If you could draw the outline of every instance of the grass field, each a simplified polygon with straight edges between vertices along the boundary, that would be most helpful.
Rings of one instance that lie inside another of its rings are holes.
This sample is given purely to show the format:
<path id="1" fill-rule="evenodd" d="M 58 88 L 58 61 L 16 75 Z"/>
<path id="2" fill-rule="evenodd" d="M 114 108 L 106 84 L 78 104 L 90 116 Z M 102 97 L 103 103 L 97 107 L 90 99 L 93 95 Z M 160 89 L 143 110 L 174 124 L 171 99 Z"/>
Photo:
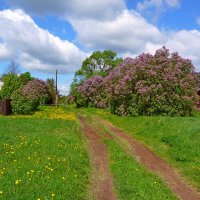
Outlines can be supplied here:
<path id="1" fill-rule="evenodd" d="M 55 199 L 59 200 L 64 199 L 90 199 L 89 194 L 89 190 L 90 164 L 86 148 L 85 143 L 80 133 L 79 127 L 75 115 L 67 110 L 65 112 L 60 109 L 54 110 L 51 108 L 43 108 L 40 112 L 36 112 L 35 115 L 25 117 L 21 116 L 15 117 L 0 117 L 0 199 L 11 200 L 23 200 L 27 199 L 34 200 L 46 200 Z"/>
<path id="2" fill-rule="evenodd" d="M 56 109 L 52 107 L 43 107 L 32 116 L 14 116 L 6 117 L 0 116 L 0 199 L 4 200 L 48 200 L 52 199 L 63 200 L 69 199 L 84 200 L 91 200 L 91 181 L 92 167 L 88 156 L 89 150 L 87 149 L 86 142 L 80 129 L 79 122 L 77 118 L 77 114 L 86 115 L 92 127 L 94 128 L 99 126 L 99 122 L 95 122 L 92 116 L 97 115 L 111 122 L 118 127 L 122 129 L 128 134 L 138 139 L 149 146 L 149 148 L 165 159 L 177 169 L 195 186 L 200 190 L 200 114 L 196 113 L 193 117 L 122 117 L 111 115 L 107 110 L 103 110 L 90 108 L 86 109 L 75 109 L 74 107 L 60 108 Z M 117 194 L 120 200 L 143 199 L 177 199 L 159 177 L 147 170 L 132 157 L 120 141 L 107 139 L 103 138 L 109 153 L 110 170 L 113 176 Z M 108 134 L 112 134 L 104 127 L 101 127 L 103 131 L 98 131 L 98 134 L 103 135 L 106 130 Z"/>
<path id="3" fill-rule="evenodd" d="M 147 145 L 151 149 L 170 163 L 187 178 L 188 181 L 195 186 L 200 190 L 200 114 L 196 112 L 193 117 L 165 117 L 161 116 L 153 117 L 121 117 L 114 115 L 110 114 L 109 111 L 97 109 L 89 108 L 85 109 L 85 113 L 91 115 L 95 114 L 111 122 L 115 125 L 123 130 L 130 135 L 138 139 Z M 84 112 L 84 110 L 81 111 Z"/>

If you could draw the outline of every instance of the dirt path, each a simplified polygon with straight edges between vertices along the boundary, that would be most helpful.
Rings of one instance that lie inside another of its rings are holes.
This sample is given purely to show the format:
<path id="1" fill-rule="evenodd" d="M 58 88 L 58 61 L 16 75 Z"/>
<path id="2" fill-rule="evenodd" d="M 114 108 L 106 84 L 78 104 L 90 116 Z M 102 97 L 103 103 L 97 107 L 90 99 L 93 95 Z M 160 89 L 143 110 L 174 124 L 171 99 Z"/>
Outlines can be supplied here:
<path id="1" fill-rule="evenodd" d="M 110 123 L 104 120 L 102 120 L 98 118 L 98 121 L 113 132 L 115 136 L 116 136 L 121 139 L 126 140 L 130 146 L 132 151 L 134 155 L 138 157 L 139 161 L 143 164 L 150 170 L 155 172 L 164 179 L 167 184 L 172 191 L 177 194 L 178 197 L 183 200 L 200 200 L 200 197 L 197 191 L 192 187 L 186 184 L 179 174 L 165 161 L 163 160 L 151 151 L 143 144 L 129 136 L 119 129 L 115 127 Z"/>
<path id="2" fill-rule="evenodd" d="M 93 168 L 93 186 L 92 190 L 94 199 L 97 200 L 116 200 L 117 196 L 114 189 L 113 179 L 109 171 L 109 165 L 107 148 L 102 139 L 90 126 L 85 118 L 81 116 L 82 117 L 79 117 L 83 130 L 83 131 L 88 142 L 88 144 L 90 151 L 90 158 L 92 162 Z"/>

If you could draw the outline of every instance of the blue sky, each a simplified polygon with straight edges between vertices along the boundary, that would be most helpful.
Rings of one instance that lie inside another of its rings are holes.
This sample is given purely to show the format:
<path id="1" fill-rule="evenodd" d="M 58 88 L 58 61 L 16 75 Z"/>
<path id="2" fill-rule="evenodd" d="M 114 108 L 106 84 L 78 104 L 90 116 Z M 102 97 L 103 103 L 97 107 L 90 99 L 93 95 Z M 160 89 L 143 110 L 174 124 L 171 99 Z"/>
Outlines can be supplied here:
<path id="1" fill-rule="evenodd" d="M 200 5 L 197 0 L 137 0 L 84 0 L 84 4 L 82 0 L 42 0 L 0 0 L 0 74 L 5 72 L 10 60 L 15 60 L 21 67 L 21 72 L 30 71 L 33 76 L 43 79 L 54 77 L 56 68 L 59 72 L 59 88 L 62 94 L 67 94 L 69 90 L 69 86 L 73 79 L 74 72 L 81 67 L 81 62 L 95 50 L 113 49 L 118 55 L 124 58 L 128 56 L 134 57 L 143 52 L 155 53 L 155 50 L 165 45 L 171 52 L 178 51 L 183 57 L 191 59 L 197 71 L 200 71 Z"/>

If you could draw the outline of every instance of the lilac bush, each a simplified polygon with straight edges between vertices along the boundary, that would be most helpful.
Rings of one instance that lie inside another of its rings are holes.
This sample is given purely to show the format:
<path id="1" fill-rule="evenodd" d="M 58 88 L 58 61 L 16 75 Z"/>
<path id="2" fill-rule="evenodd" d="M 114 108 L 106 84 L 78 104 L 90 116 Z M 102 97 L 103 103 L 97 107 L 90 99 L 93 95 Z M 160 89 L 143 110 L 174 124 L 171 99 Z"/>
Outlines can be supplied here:
<path id="1" fill-rule="evenodd" d="M 19 114 L 29 114 L 34 111 L 36 110 L 39 105 L 44 103 L 48 100 L 49 96 L 48 92 L 48 88 L 45 82 L 41 80 L 37 79 L 34 79 L 30 81 L 24 87 L 17 90 L 12 94 L 12 109 L 14 113 Z"/>
<path id="2" fill-rule="evenodd" d="M 107 103 L 105 94 L 104 90 L 103 79 L 104 81 L 103 77 L 99 76 L 96 76 L 92 77 L 83 82 L 78 88 L 78 97 L 77 101 L 79 104 L 79 105 L 87 107 L 90 106 L 92 107 L 103 108 L 107 107 Z"/>
<path id="3" fill-rule="evenodd" d="M 112 70 L 102 83 L 105 85 L 105 91 L 109 100 L 111 112 L 119 115 L 126 116 L 149 115 L 172 115 L 170 116 L 179 115 L 183 116 L 186 115 L 190 115 L 192 110 L 195 105 L 197 98 L 195 88 L 196 90 L 194 67 L 190 60 L 182 58 L 176 53 L 170 54 L 168 49 L 164 47 L 156 51 L 155 55 L 147 54 L 142 54 L 134 59 L 130 58 L 125 59 L 123 63 L 118 67 Z"/>
<path id="4" fill-rule="evenodd" d="M 33 100 L 34 100 L 34 99 L 38 101 L 38 104 L 43 104 L 48 100 L 49 96 L 48 91 L 48 87 L 46 82 L 42 80 L 38 79 L 34 79 L 34 80 L 28 82 L 28 84 L 24 86 L 23 91 L 23 93 L 24 95 L 30 97 L 28 98 Z"/>

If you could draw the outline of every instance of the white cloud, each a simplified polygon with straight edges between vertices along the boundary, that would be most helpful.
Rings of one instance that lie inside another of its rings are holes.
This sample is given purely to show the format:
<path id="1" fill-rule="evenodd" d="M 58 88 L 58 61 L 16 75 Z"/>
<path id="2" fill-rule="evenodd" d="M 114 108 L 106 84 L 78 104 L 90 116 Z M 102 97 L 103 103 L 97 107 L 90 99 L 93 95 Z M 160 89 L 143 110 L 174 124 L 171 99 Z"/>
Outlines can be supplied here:
<path id="1" fill-rule="evenodd" d="M 144 0 L 139 2 L 138 1 L 137 7 L 137 11 L 138 11 L 146 16 L 150 16 L 151 17 L 151 21 L 156 22 L 162 13 L 166 11 L 167 9 L 172 8 L 178 8 L 180 5 L 180 0 Z"/>
<path id="2" fill-rule="evenodd" d="M 200 16 L 199 16 L 196 21 L 199 26 L 200 26 Z"/>
<path id="3" fill-rule="evenodd" d="M 146 41 L 150 41 L 154 43 L 154 44 L 163 42 L 163 35 L 157 27 L 146 22 L 146 21 L 139 13 L 132 11 L 125 10 L 114 19 L 110 21 L 102 21 L 94 19 L 87 20 L 75 19 L 71 20 L 71 22 L 78 35 L 78 40 L 80 41 L 89 48 L 96 49 L 112 49 L 118 52 L 139 52 L 145 49 Z"/>
<path id="4" fill-rule="evenodd" d="M 172 7 L 176 8 L 180 6 L 180 0 L 167 0 L 165 1 L 166 3 L 169 7 Z"/>
<path id="5" fill-rule="evenodd" d="M 174 51 L 178 51 L 180 54 L 186 58 L 190 58 L 196 66 L 199 72 L 200 70 L 200 41 L 200 31 L 194 30 L 189 30 L 191 31 L 185 30 L 181 30 L 170 34 L 167 41 L 166 42 L 166 46 L 170 48 L 170 49 Z"/>
<path id="6" fill-rule="evenodd" d="M 60 93 L 60 94 L 64 95 L 68 95 L 70 91 L 70 86 L 68 85 L 58 85 L 58 89 Z"/>
<path id="7" fill-rule="evenodd" d="M 106 19 L 111 17 L 120 11 L 125 8 L 125 1 L 123 0 L 100 0 L 102 1 L 96 0 L 58 0 L 60 1 L 54 0 L 21 0 L 8 0 L 8 4 L 12 7 L 21 8 L 27 11 L 28 12 L 41 15 L 50 14 L 54 14 L 58 16 L 76 17 L 81 18 L 102 18 Z"/>
<path id="8" fill-rule="evenodd" d="M 82 60 L 85 58 L 86 54 L 73 44 L 65 40 L 61 40 L 61 39 L 51 34 L 47 31 L 37 26 L 30 16 L 26 14 L 21 10 L 4 10 L 0 12 L 0 27 L 4 27 L 0 29 L 0 40 L 4 42 L 0 46 L 0 58 L 9 57 L 16 60 L 25 67 L 29 69 L 33 69 L 50 72 L 55 71 L 56 67 L 59 71 L 66 72 L 73 72 L 78 69 L 81 65 Z"/>
<path id="9" fill-rule="evenodd" d="M 200 71 L 200 47 L 199 43 L 200 39 L 200 31 L 196 30 L 189 30 L 171 31 L 161 30 L 153 24 L 149 23 L 138 13 L 134 11 L 126 10 L 123 12 L 114 19 L 105 21 L 94 19 L 86 20 L 76 19 L 70 20 L 73 26 L 77 33 L 78 40 L 83 44 L 89 48 L 95 49 L 111 49 L 119 53 L 122 57 L 128 56 L 132 56 L 134 57 L 143 52 L 147 52 L 154 53 L 156 49 L 166 46 L 168 48 L 172 51 L 177 51 L 183 56 L 192 60 L 198 71 Z"/>
<path id="10" fill-rule="evenodd" d="M 5 44 L 1 43 L 0 44 L 0 60 L 5 60 L 9 58 L 10 57 L 10 53 L 8 49 Z"/>
<path id="11" fill-rule="evenodd" d="M 152 8 L 161 9 L 163 9 L 164 5 L 165 6 L 172 8 L 176 8 L 180 6 L 180 4 L 179 0 L 144 0 L 143 2 L 139 2 L 137 5 L 137 10 L 140 11 L 145 11 Z"/>

